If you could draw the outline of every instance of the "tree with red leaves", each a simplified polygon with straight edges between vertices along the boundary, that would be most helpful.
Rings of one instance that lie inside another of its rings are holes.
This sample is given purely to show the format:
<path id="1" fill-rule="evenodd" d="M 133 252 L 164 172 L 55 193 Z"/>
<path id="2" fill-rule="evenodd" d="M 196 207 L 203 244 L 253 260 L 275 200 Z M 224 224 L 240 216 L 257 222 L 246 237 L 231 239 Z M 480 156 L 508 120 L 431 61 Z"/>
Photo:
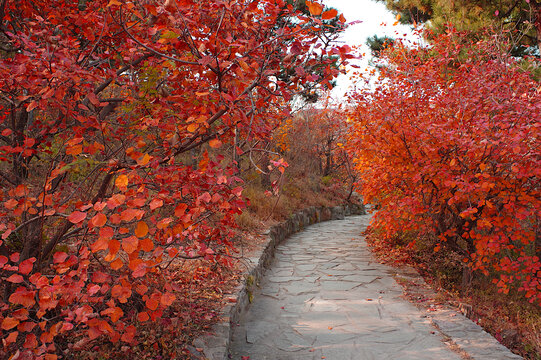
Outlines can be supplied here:
<path id="1" fill-rule="evenodd" d="M 78 1 L 42 0 L 0 1 L 0 274 L 2 280 L 0 306 L 0 333 L 4 355 L 18 351 L 21 356 L 54 359 L 63 352 L 54 341 L 57 336 L 81 336 L 135 343 L 135 321 L 155 320 L 175 301 L 174 284 L 167 282 L 169 264 L 177 259 L 203 258 L 228 263 L 235 215 L 243 208 L 240 181 L 234 174 L 234 167 L 221 156 L 234 137 L 264 139 L 288 111 L 288 100 L 308 86 L 328 86 L 339 71 L 331 55 L 338 56 L 341 64 L 349 57 L 348 49 L 319 41 L 331 31 L 328 20 L 337 17 L 342 27 L 345 20 L 334 13 L 312 11 L 308 17 L 283 0 L 240 0 L 218 1 L 169 0 L 82 0 Z M 322 6 L 312 1 L 309 6 L 317 10 Z M 292 74 L 283 78 L 284 70 Z"/>
<path id="2" fill-rule="evenodd" d="M 411 49 L 399 43 L 384 52 L 387 65 L 382 70 L 380 81 L 373 91 L 358 92 L 353 98 L 354 108 L 350 114 L 354 125 L 349 148 L 361 177 L 359 187 L 367 202 L 379 205 L 373 226 L 380 229 L 384 240 L 391 243 L 401 234 L 410 233 L 418 237 L 435 239 L 435 251 L 459 254 L 464 261 L 465 275 L 474 270 L 491 277 L 502 292 L 520 291 L 532 302 L 541 303 L 541 249 L 540 245 L 541 193 L 539 178 L 541 174 L 540 134 L 541 104 L 541 86 L 526 72 L 521 70 L 513 58 L 500 52 L 501 45 L 490 40 L 471 43 L 466 35 L 451 31 L 435 37 L 430 47 Z"/>

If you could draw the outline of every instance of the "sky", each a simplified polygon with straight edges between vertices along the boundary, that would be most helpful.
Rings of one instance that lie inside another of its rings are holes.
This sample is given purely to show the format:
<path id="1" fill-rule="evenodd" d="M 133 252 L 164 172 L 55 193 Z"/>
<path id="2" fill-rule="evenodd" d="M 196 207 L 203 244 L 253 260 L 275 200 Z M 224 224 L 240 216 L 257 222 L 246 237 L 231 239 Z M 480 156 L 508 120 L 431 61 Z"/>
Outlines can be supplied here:
<path id="1" fill-rule="evenodd" d="M 393 25 L 396 21 L 395 15 L 388 10 L 383 3 L 372 0 L 324 0 L 323 3 L 328 6 L 335 8 L 344 15 L 348 23 L 355 21 L 361 21 L 361 23 L 349 26 L 339 40 L 351 46 L 360 46 L 360 52 L 365 54 L 362 60 L 355 63 L 363 69 L 369 67 L 370 52 L 365 43 L 367 38 L 376 34 L 379 36 L 388 36 L 394 38 L 413 38 L 412 32 L 409 26 L 400 25 Z M 337 80 L 337 86 L 332 92 L 332 96 L 339 101 L 354 83 L 351 79 L 351 73 L 354 69 L 348 69 L 349 75 L 341 75 Z"/>

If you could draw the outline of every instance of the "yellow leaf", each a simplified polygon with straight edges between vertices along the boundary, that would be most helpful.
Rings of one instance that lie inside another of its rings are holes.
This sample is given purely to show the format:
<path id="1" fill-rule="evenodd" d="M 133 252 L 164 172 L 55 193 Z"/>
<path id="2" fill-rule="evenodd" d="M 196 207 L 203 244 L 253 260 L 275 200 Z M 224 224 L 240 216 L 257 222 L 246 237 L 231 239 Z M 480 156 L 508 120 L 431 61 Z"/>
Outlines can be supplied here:
<path id="1" fill-rule="evenodd" d="M 187 130 L 190 132 L 195 132 L 197 130 L 198 126 L 195 124 L 190 124 L 189 126 L 188 124 Z"/>
<path id="2" fill-rule="evenodd" d="M 128 184 L 128 178 L 126 175 L 122 174 L 123 175 L 118 176 L 116 180 L 115 179 L 115 184 L 118 188 L 122 190 L 126 189 L 126 188 Z"/>
<path id="3" fill-rule="evenodd" d="M 142 155 L 137 161 L 138 165 L 143 166 L 147 164 L 148 164 L 151 159 L 151 156 L 147 154 Z"/>
<path id="4" fill-rule="evenodd" d="M 71 146 L 66 149 L 66 155 L 70 155 L 74 156 L 79 155 L 82 151 L 82 145 L 80 144 L 72 146 Z"/>
<path id="5" fill-rule="evenodd" d="M 209 146 L 212 148 L 217 148 L 221 147 L 222 143 L 220 140 L 216 139 L 212 139 L 211 141 L 210 139 Z"/>

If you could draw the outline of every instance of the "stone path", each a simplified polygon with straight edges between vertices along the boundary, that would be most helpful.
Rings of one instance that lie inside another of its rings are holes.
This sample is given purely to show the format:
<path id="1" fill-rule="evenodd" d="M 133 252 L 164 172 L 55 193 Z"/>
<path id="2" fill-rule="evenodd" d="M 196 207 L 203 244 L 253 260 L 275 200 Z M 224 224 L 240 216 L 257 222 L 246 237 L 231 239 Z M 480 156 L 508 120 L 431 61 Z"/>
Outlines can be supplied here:
<path id="1" fill-rule="evenodd" d="M 461 315 L 447 310 L 439 314 L 429 314 L 420 310 L 402 297 L 402 289 L 393 278 L 398 270 L 375 262 L 360 235 L 361 231 L 368 225 L 369 216 L 355 216 L 342 220 L 333 221 L 310 226 L 304 231 L 292 236 L 276 249 L 276 257 L 260 283 L 260 290 L 254 295 L 252 304 L 233 331 L 230 353 L 232 359 L 241 359 L 246 355 L 251 360 L 325 359 L 329 360 L 412 359 L 520 359 L 487 334 L 478 326 Z M 450 339 L 461 348 L 462 354 L 452 350 L 449 345 Z"/>

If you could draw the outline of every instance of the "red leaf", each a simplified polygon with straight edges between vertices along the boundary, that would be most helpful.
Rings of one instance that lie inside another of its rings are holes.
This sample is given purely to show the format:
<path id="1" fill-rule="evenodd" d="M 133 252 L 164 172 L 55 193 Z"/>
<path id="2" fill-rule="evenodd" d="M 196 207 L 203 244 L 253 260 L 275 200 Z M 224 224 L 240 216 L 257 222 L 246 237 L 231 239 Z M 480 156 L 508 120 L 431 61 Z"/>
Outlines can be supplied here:
<path id="1" fill-rule="evenodd" d="M 130 254 L 137 250 L 139 245 L 139 241 L 136 236 L 131 236 L 122 240 L 122 247 L 125 252 L 129 254 Z"/>
<path id="2" fill-rule="evenodd" d="M 69 155 L 76 156 L 82 153 L 83 149 L 82 145 L 80 144 L 72 146 L 66 148 L 66 155 Z"/>
<path id="3" fill-rule="evenodd" d="M 160 299 L 160 303 L 164 306 L 169 306 L 173 303 L 176 298 L 176 297 L 174 294 L 170 293 L 163 293 Z"/>
<path id="4" fill-rule="evenodd" d="M 236 187 L 236 188 L 232 190 L 232 193 L 238 197 L 240 197 L 242 195 L 243 189 L 242 187 Z"/>
<path id="5" fill-rule="evenodd" d="M 28 349 L 32 349 L 36 347 L 38 343 L 37 340 L 36 335 L 35 335 L 31 333 L 26 335 L 26 340 L 23 346 L 24 348 Z"/>
<path id="6" fill-rule="evenodd" d="M 163 206 L 163 200 L 159 199 L 153 199 L 150 203 L 150 209 L 153 210 L 154 210 Z"/>
<path id="7" fill-rule="evenodd" d="M 73 223 L 76 224 L 80 223 L 86 218 L 87 214 L 83 212 L 77 211 L 75 211 L 69 215 L 68 220 Z"/>
<path id="8" fill-rule="evenodd" d="M 53 262 L 56 264 L 64 262 L 68 257 L 68 255 L 64 252 L 56 252 L 53 256 Z"/>
<path id="9" fill-rule="evenodd" d="M 100 106 L 100 101 L 96 95 L 92 92 L 90 92 L 87 96 L 91 103 L 96 106 Z"/>
<path id="10" fill-rule="evenodd" d="M 143 221 L 139 221 L 141 222 L 138 222 L 135 231 L 135 235 L 140 238 L 141 238 L 145 237 L 148 233 L 149 229 L 147 224 Z"/>
<path id="11" fill-rule="evenodd" d="M 13 283 L 20 283 L 24 281 L 24 279 L 21 275 L 17 274 L 12 274 L 11 276 L 6 279 L 6 281 Z"/>
<path id="12" fill-rule="evenodd" d="M 38 103 L 35 101 L 31 101 L 33 102 L 30 102 L 26 109 L 27 111 L 28 112 L 29 112 L 36 108 L 37 106 L 38 108 Z"/>
<path id="13" fill-rule="evenodd" d="M 321 14 L 323 10 L 323 6 L 314 1 L 306 1 L 306 4 L 308 8 L 311 15 L 317 16 Z"/>
<path id="14" fill-rule="evenodd" d="M 4 330 L 8 330 L 13 328 L 19 324 L 19 320 L 16 319 L 12 317 L 6 317 L 2 322 L 1 328 Z"/>
<path id="15" fill-rule="evenodd" d="M 132 343 L 135 337 L 136 333 L 136 327 L 132 325 L 131 325 L 127 327 L 126 327 L 125 331 L 121 338 L 121 340 L 128 343 Z"/>
<path id="16" fill-rule="evenodd" d="M 140 312 L 137 316 L 139 322 L 144 322 L 149 320 L 149 316 L 147 312 Z"/>
<path id="17" fill-rule="evenodd" d="M 154 248 L 154 244 L 152 240 L 151 239 L 147 237 L 148 238 L 145 238 L 140 241 L 139 242 L 140 249 L 146 252 L 150 252 Z"/>
<path id="18" fill-rule="evenodd" d="M 124 262 L 120 259 L 118 258 L 110 264 L 111 268 L 114 270 L 118 270 L 124 266 Z"/>
<path id="19" fill-rule="evenodd" d="M 126 222 L 133 220 L 133 218 L 137 216 L 138 211 L 135 209 L 128 209 L 123 211 L 122 210 L 121 216 L 120 214 L 122 220 Z"/>
<path id="20" fill-rule="evenodd" d="M 151 310 L 156 310 L 158 308 L 159 302 L 152 298 L 148 298 L 145 303 L 147 308 Z"/>
<path id="21" fill-rule="evenodd" d="M 175 215 L 176 217 L 180 217 L 184 215 L 186 210 L 189 207 L 186 204 L 182 203 L 175 208 Z"/>
<path id="22" fill-rule="evenodd" d="M 5 339 L 6 344 L 10 344 L 15 342 L 16 341 L 19 334 L 17 331 L 13 331 L 15 332 L 11 332 Z"/>
<path id="23" fill-rule="evenodd" d="M 336 9 L 331 9 L 322 13 L 322 19 L 327 20 L 329 20 L 335 18 L 338 14 L 338 13 Z"/>
<path id="24" fill-rule="evenodd" d="M 4 202 L 4 205 L 6 209 L 10 210 L 14 208 L 18 205 L 18 201 L 14 199 L 9 199 L 8 201 Z"/>
<path id="25" fill-rule="evenodd" d="M 23 287 L 19 287 L 9 298 L 9 301 L 14 304 L 19 304 L 23 306 L 28 308 L 35 304 L 35 298 L 34 300 L 35 292 L 36 291 L 30 291 Z"/>
<path id="26" fill-rule="evenodd" d="M 103 213 L 99 213 L 95 215 L 90 221 L 94 227 L 101 227 L 105 225 L 107 221 L 107 217 Z"/>
<path id="27" fill-rule="evenodd" d="M 24 275 L 28 274 L 32 271 L 33 265 L 33 264 L 36 260 L 36 258 L 31 258 L 26 260 L 25 260 L 19 264 L 19 273 Z"/>

